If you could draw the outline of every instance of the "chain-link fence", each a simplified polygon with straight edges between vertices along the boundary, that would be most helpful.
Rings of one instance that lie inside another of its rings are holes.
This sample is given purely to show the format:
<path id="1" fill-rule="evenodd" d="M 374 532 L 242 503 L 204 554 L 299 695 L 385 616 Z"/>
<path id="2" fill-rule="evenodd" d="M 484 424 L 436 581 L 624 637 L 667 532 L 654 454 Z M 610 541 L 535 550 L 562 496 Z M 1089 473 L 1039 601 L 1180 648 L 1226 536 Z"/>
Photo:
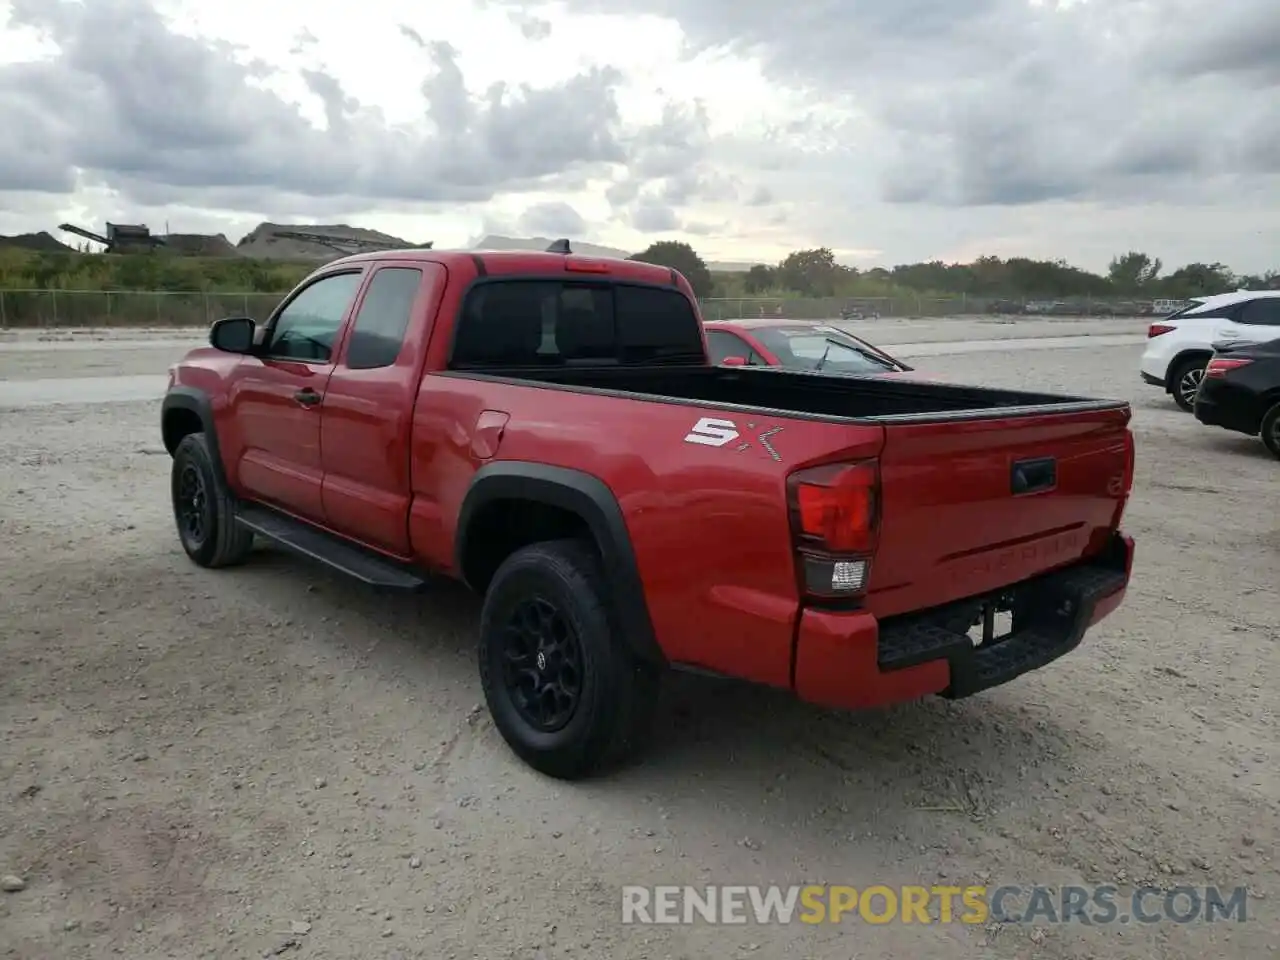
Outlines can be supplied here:
<path id="1" fill-rule="evenodd" d="M 205 326 L 224 316 L 266 317 L 279 302 L 283 293 L 215 293 L 46 290 L 0 290 L 0 328 L 64 327 Z M 832 319 L 845 315 L 895 317 L 936 317 L 978 315 L 1083 316 L 1138 317 L 1167 311 L 1167 305 L 1145 301 L 1078 298 L 1006 298 L 959 296 L 940 298 L 909 295 L 878 298 L 707 298 L 701 301 L 704 316 L 709 320 L 778 317 L 793 319 Z"/>
<path id="2" fill-rule="evenodd" d="M 0 327 L 58 327 L 205 326 L 222 317 L 239 316 L 265 317 L 280 301 L 282 294 L 258 293 L 197 293 L 148 291 L 140 292 L 55 290 L 0 290 Z"/>

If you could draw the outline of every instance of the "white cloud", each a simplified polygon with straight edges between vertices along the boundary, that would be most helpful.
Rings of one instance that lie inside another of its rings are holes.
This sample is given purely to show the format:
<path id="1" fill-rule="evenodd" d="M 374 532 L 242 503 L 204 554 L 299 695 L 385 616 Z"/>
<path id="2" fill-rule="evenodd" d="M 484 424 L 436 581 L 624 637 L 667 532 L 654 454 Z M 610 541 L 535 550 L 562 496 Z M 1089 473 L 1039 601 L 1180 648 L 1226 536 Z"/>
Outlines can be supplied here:
<path id="1" fill-rule="evenodd" d="M 1221 259 L 1250 272 L 1280 265 L 1280 118 L 1271 106 L 1280 83 L 1280 8 L 1269 0 L 1133 0 L 1124 4 L 1097 0 L 852 0 L 783 5 L 770 0 L 465 0 L 428 6 L 417 0 L 380 0 L 376 15 L 340 0 L 310 0 L 304 28 L 284 4 L 229 0 L 212 5 L 186 0 L 10 0 L 0 42 L 0 231 L 51 229 L 64 216 L 97 225 L 108 218 L 235 233 L 261 219 L 345 220 L 444 245 L 465 242 L 495 224 L 639 249 L 659 236 L 690 236 L 709 259 L 776 258 L 799 246 L 828 245 L 863 265 L 992 254 L 1062 257 L 1097 268 L 1118 250 L 1145 249 L 1171 263 Z"/>

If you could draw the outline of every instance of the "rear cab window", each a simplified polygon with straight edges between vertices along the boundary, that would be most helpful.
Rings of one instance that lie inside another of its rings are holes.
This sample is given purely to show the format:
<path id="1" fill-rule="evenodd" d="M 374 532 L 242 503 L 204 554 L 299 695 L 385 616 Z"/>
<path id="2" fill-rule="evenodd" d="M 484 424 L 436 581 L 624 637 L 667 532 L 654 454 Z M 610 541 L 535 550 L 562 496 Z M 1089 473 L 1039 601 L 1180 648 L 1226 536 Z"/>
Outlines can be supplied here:
<path id="1" fill-rule="evenodd" d="M 618 281 L 584 281 L 558 278 L 540 279 L 495 279 L 477 283 L 466 296 L 457 323 L 450 364 L 453 369 L 563 365 L 588 365 L 707 364 L 701 327 L 692 304 L 680 290 Z"/>

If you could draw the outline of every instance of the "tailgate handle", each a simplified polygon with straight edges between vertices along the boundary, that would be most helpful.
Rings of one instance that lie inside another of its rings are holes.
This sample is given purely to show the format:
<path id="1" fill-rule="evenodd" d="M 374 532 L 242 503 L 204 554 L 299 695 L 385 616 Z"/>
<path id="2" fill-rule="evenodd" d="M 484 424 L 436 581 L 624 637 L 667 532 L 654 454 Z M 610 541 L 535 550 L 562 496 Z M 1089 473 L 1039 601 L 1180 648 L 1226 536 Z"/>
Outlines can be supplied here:
<path id="1" fill-rule="evenodd" d="M 1056 485 L 1056 460 L 1053 456 L 1015 461 L 1012 466 L 1011 475 L 1011 491 L 1013 495 L 1029 494 L 1053 489 Z"/>

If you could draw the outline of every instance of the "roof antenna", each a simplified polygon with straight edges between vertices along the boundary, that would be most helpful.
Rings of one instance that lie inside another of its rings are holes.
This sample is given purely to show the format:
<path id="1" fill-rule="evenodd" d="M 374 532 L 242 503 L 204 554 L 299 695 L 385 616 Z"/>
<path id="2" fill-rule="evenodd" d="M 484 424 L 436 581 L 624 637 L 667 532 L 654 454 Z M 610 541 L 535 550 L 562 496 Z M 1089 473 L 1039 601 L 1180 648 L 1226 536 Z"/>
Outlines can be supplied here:
<path id="1" fill-rule="evenodd" d="M 546 248 L 546 252 L 567 255 L 572 253 L 569 240 L 566 237 L 553 242 Z"/>

